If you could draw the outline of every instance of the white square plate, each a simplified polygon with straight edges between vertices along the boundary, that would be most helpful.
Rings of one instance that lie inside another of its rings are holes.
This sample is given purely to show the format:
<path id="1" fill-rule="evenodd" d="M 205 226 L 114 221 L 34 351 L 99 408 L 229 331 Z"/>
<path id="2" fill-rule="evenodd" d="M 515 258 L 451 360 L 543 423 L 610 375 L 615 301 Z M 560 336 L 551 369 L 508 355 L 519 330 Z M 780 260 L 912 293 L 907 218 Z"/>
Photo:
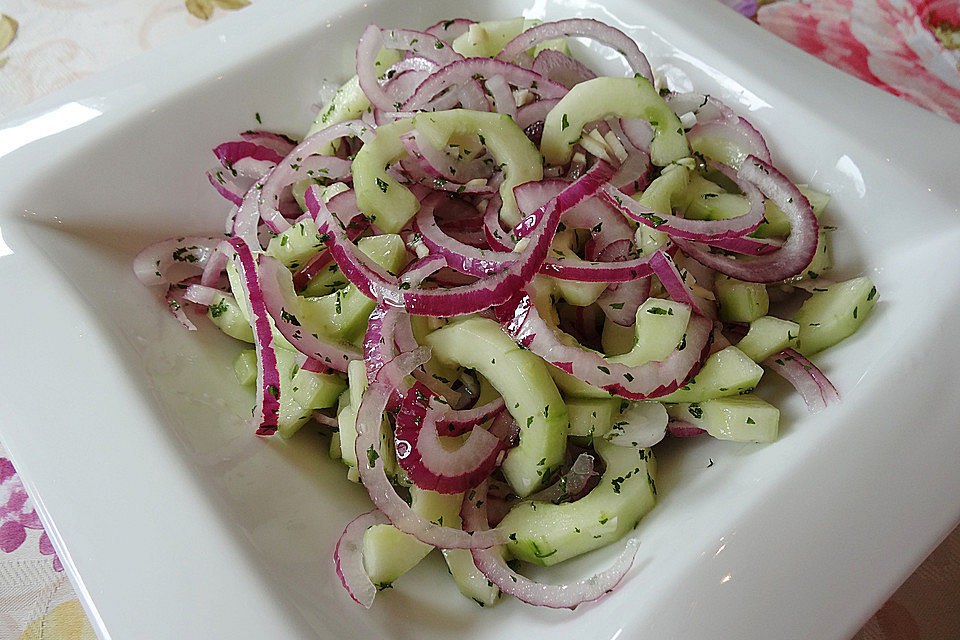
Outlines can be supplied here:
<path id="1" fill-rule="evenodd" d="M 203 179 L 212 146 L 263 119 L 263 126 L 299 134 L 306 128 L 323 79 L 341 81 L 351 73 L 356 38 L 366 23 L 421 27 L 445 17 L 505 18 L 519 11 L 513 2 L 423 1 L 279 1 L 258 3 L 179 42 L 44 99 L 0 127 L 0 291 L 6 301 L 0 325 L 0 406 L 3 437 L 96 627 L 103 638 L 527 638 L 847 638 L 948 532 L 960 517 L 960 399 L 955 386 L 960 309 L 959 127 L 850 78 L 799 52 L 712 0 L 524 1 L 529 17 L 593 16 L 610 22 L 633 36 L 675 87 L 705 89 L 747 115 L 766 135 L 776 160 L 793 178 L 830 193 L 839 273 L 873 276 L 882 298 L 862 332 L 818 360 L 846 398 L 842 406 L 809 417 L 797 397 L 773 388 L 783 411 L 782 440 L 765 447 L 702 440 L 662 446 L 661 503 L 640 527 L 641 553 L 625 584 L 600 604 L 557 613 L 506 600 L 491 613 L 457 595 L 439 562 L 425 562 L 365 612 L 345 598 L 330 567 L 331 546 L 345 523 L 367 505 L 362 488 L 347 482 L 319 439 L 304 433 L 288 443 L 256 438 L 242 426 L 251 400 L 235 385 L 229 364 L 237 346 L 214 331 L 185 332 L 131 273 L 130 260 L 142 246 L 166 236 L 218 231 L 224 206 Z M 602 566 L 616 549 L 584 558 L 553 576 Z"/>

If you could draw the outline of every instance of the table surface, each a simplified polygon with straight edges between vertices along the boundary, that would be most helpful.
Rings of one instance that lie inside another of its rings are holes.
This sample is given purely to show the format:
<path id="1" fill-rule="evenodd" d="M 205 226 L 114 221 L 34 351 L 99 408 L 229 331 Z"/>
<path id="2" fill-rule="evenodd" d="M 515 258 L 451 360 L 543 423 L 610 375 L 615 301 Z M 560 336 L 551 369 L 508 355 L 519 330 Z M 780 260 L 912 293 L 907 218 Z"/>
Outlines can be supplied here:
<path id="1" fill-rule="evenodd" d="M 17 23 L 0 19 L 0 119 L 21 107 L 101 69 L 116 64 L 150 48 L 171 41 L 193 29 L 243 7 L 245 0 L 6 0 L 0 9 Z M 40 640 L 94 640 L 94 634 L 13 467 L 0 444 L 0 638 Z M 908 640 L 960 638 L 960 528 L 951 534 L 865 625 L 853 640 Z M 798 5 L 831 6 L 849 3 L 841 0 L 802 0 Z M 15 34 L 4 49 L 4 32 Z M 731 0 L 727 4 L 745 5 Z"/>

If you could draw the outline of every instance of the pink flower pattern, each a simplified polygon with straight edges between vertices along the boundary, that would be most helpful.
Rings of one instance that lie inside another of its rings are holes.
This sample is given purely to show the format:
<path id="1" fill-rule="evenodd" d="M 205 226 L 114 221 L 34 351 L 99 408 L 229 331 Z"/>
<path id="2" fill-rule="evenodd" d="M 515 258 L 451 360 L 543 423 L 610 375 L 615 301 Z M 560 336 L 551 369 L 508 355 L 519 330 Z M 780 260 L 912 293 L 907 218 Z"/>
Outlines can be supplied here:
<path id="1" fill-rule="evenodd" d="M 56 571 L 63 571 L 62 565 L 57 557 L 30 499 L 14 469 L 12 462 L 5 458 L 0 458 L 0 551 L 11 553 L 17 550 L 26 541 L 27 529 L 42 531 L 39 542 L 39 550 L 41 555 L 53 555 L 53 566 Z"/>
<path id="2" fill-rule="evenodd" d="M 960 11 L 956 0 L 783 0 L 760 8 L 757 19 L 762 26 L 831 65 L 917 105 L 960 122 L 960 51 L 945 48 L 934 34 L 933 28 L 939 25 L 960 26 Z"/>

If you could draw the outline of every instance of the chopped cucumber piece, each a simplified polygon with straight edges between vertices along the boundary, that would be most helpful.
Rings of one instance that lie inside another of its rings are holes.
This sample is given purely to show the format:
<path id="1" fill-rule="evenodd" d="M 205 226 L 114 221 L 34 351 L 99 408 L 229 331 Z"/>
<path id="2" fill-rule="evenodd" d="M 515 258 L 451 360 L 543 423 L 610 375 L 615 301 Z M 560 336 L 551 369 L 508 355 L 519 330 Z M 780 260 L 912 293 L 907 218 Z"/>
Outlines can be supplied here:
<path id="1" fill-rule="evenodd" d="M 596 451 L 605 460 L 606 468 L 598 485 L 587 495 L 574 502 L 556 504 L 538 501 L 524 501 L 513 507 L 498 526 L 508 533 L 509 541 L 507 548 L 516 558 L 545 566 L 549 566 L 614 542 L 636 526 L 641 518 L 655 506 L 655 464 L 651 450 L 618 446 L 602 440 L 595 440 Z"/>
<path id="2" fill-rule="evenodd" d="M 415 127 L 414 118 L 407 118 L 377 127 L 375 138 L 362 146 L 351 165 L 358 207 L 370 221 L 386 232 L 396 234 L 419 209 L 419 202 L 412 192 L 386 173 L 386 168 L 407 155 L 400 138 L 402 134 L 407 133 Z"/>
<path id="3" fill-rule="evenodd" d="M 619 78 L 601 77 L 585 81 L 574 86 L 547 115 L 542 136 L 541 149 L 547 163 L 557 165 L 566 164 L 572 156 L 573 146 L 580 140 L 585 124 L 611 116 L 644 118 L 654 127 L 654 137 L 651 146 L 651 158 L 654 165 L 665 166 L 676 160 L 689 156 L 689 148 L 679 119 L 646 78 Z"/>
<path id="4" fill-rule="evenodd" d="M 236 357 L 233 362 L 234 371 L 238 382 L 241 386 L 249 386 L 256 383 L 257 375 L 257 360 L 255 350 L 247 349 L 240 352 Z"/>
<path id="5" fill-rule="evenodd" d="M 671 417 L 689 422 L 695 426 L 705 430 L 714 438 L 742 442 L 773 442 L 777 439 L 780 412 L 777 408 L 752 394 L 708 400 L 698 403 L 683 403 L 667 406 L 667 410 Z"/>
<path id="6" fill-rule="evenodd" d="M 503 473 L 515 493 L 522 497 L 533 493 L 551 479 L 563 460 L 568 424 L 567 409 L 542 359 L 528 351 L 520 348 L 491 319 L 469 318 L 446 325 L 425 337 L 425 344 L 433 348 L 433 357 L 441 363 L 455 364 L 474 369 L 485 377 L 501 394 L 508 410 L 520 427 L 519 444 L 509 452 L 502 466 Z"/>
<path id="7" fill-rule="evenodd" d="M 659 214 L 673 214 L 673 202 L 687 187 L 691 171 L 683 164 L 671 164 L 663 169 L 662 173 L 641 193 L 632 196 L 641 205 Z M 635 241 L 643 254 L 648 254 L 654 251 L 665 243 L 669 237 L 664 233 L 657 231 L 645 225 L 641 225 L 637 228 Z"/>
<path id="8" fill-rule="evenodd" d="M 298 316 L 306 331 L 335 340 L 353 342 L 360 340 L 366 331 L 368 319 L 377 302 L 367 297 L 352 283 L 344 288 L 319 297 L 300 297 L 300 310 Z M 399 273 L 405 264 L 407 255 L 403 240 L 399 235 L 385 234 L 361 240 L 358 247 L 378 264 L 393 274 Z"/>
<path id="9" fill-rule="evenodd" d="M 206 315 L 215 325 L 228 335 L 239 340 L 250 343 L 254 343 L 254 337 L 252 329 L 240 305 L 234 297 L 225 293 L 218 293 L 214 295 Z"/>
<path id="10" fill-rule="evenodd" d="M 568 434 L 572 436 L 589 437 L 594 436 L 601 437 L 606 434 L 609 430 L 619 409 L 620 401 L 614 398 L 571 398 L 566 401 L 569 423 Z"/>
<path id="11" fill-rule="evenodd" d="M 338 460 L 341 458 L 340 437 L 339 431 L 332 434 L 331 439 L 329 451 L 329 455 L 332 460 Z"/>
<path id="12" fill-rule="evenodd" d="M 341 396 L 338 414 L 341 454 L 342 463 L 352 468 L 348 472 L 348 479 L 357 465 L 356 442 L 357 435 L 356 420 L 362 396 L 368 385 L 365 366 L 362 360 L 353 360 L 348 365 L 348 391 L 346 396 Z M 385 415 L 381 422 L 379 459 L 383 460 L 385 473 L 390 477 L 396 480 L 398 467 L 395 456 L 393 431 Z"/>
<path id="13" fill-rule="evenodd" d="M 765 315 L 769 309 L 769 296 L 765 285 L 760 283 L 744 282 L 717 272 L 715 277 L 714 288 L 719 306 L 719 313 L 720 319 L 726 322 L 739 322 L 744 323 L 751 322 Z"/>
<path id="14" fill-rule="evenodd" d="M 571 281 L 555 279 L 555 288 L 559 295 L 571 305 L 579 307 L 586 307 L 594 303 L 607 287 L 609 283 L 599 282 L 589 282 Z M 577 261 L 581 260 L 574 249 L 576 241 L 576 234 L 573 229 L 557 232 L 550 251 L 552 257 Z"/>
<path id="15" fill-rule="evenodd" d="M 799 325 L 798 351 L 805 356 L 813 354 L 834 345 L 853 334 L 870 314 L 878 298 L 877 290 L 870 278 L 863 276 L 828 286 L 821 290 L 814 290 L 813 294 L 801 307 L 793 318 Z"/>
<path id="16" fill-rule="evenodd" d="M 277 348 L 276 352 L 278 368 L 280 372 L 280 408 L 278 420 L 278 434 L 284 438 L 289 438 L 310 419 L 315 410 L 333 406 L 346 387 L 346 382 L 341 374 L 322 374 L 299 369 L 296 364 L 296 353 L 292 350 Z"/>
<path id="17" fill-rule="evenodd" d="M 432 551 L 434 547 L 421 541 L 409 534 L 402 532 L 391 524 L 380 524 L 372 527 L 363 535 L 362 554 L 364 568 L 371 581 L 380 589 L 387 587 L 403 574 L 410 570 Z M 420 489 L 414 486 L 410 488 L 412 510 L 422 517 L 435 523 L 459 528 L 460 524 L 459 512 L 464 494 L 444 494 Z"/>
<path id="18" fill-rule="evenodd" d="M 630 351 L 637 342 L 635 325 L 625 326 L 616 323 L 606 318 L 604 324 L 601 339 L 602 346 L 605 353 L 611 356 L 616 355 L 622 355 Z"/>
<path id="19" fill-rule="evenodd" d="M 655 399 L 662 402 L 701 402 L 708 399 L 736 395 L 754 388 L 763 374 L 763 369 L 736 347 L 731 346 L 713 354 L 707 359 L 702 368 L 692 380 L 673 393 Z"/>
<path id="20" fill-rule="evenodd" d="M 528 27 L 523 17 L 518 17 L 513 19 L 478 22 L 470 25 L 467 31 L 455 39 L 451 44 L 455 52 L 467 57 L 494 57 L 502 50 L 504 46 Z"/>
<path id="21" fill-rule="evenodd" d="M 799 333 L 799 324 L 771 316 L 765 316 L 752 321 L 748 332 L 736 346 L 740 350 L 755 362 L 761 362 L 772 355 L 795 344 Z"/>
<path id="22" fill-rule="evenodd" d="M 825 273 L 832 265 L 832 261 L 829 249 L 829 245 L 828 232 L 822 229 L 818 233 L 818 243 L 816 252 L 811 262 L 803 272 L 793 277 L 786 280 L 785 282 L 790 283 L 801 281 L 814 281 Z"/>
<path id="23" fill-rule="evenodd" d="M 306 219 L 292 225 L 290 228 L 271 239 L 266 250 L 266 254 L 276 258 L 291 270 L 295 270 L 304 264 L 324 246 L 315 223 L 312 219 Z"/>
<path id="24" fill-rule="evenodd" d="M 450 572 L 461 594 L 471 599 L 482 607 L 491 606 L 498 601 L 500 594 L 499 588 L 491 582 L 477 568 L 470 551 L 463 549 L 442 549 L 442 553 L 447 563 Z M 502 555 L 506 552 L 502 545 L 493 549 Z"/>

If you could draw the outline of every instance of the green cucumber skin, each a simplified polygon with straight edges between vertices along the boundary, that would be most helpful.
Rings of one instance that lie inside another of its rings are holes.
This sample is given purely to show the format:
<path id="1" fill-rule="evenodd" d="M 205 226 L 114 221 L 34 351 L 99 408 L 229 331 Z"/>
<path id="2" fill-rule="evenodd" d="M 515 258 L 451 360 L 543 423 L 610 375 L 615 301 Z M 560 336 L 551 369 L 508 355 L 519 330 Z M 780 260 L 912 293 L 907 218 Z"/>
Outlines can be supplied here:
<path id="1" fill-rule="evenodd" d="M 869 277 L 864 276 L 827 286 L 822 290 L 814 290 L 812 295 L 795 314 L 794 321 L 799 324 L 798 350 L 802 355 L 809 356 L 834 345 L 854 334 L 870 314 L 879 297 L 875 285 Z"/>
<path id="2" fill-rule="evenodd" d="M 769 443 L 777 440 L 780 411 L 776 408 L 753 394 L 735 396 L 708 400 L 698 403 L 683 403 L 667 406 L 668 413 L 671 417 L 689 422 L 697 427 L 705 430 L 714 438 L 739 442 Z"/>
<path id="3" fill-rule="evenodd" d="M 579 140 L 585 124 L 608 116 L 645 118 L 654 126 L 654 137 L 651 147 L 651 158 L 654 165 L 663 166 L 691 154 L 679 119 L 646 78 L 614 78 L 602 77 L 585 81 L 574 86 L 547 115 L 544 126 L 541 149 L 546 161 L 551 164 L 565 164 L 571 158 L 573 145 Z"/>
<path id="4" fill-rule="evenodd" d="M 763 369 L 737 348 L 730 346 L 709 356 L 704 365 L 694 378 L 675 392 L 654 399 L 663 402 L 699 402 L 720 397 L 733 396 L 748 391 L 756 386 L 763 374 Z"/>
<path id="5" fill-rule="evenodd" d="M 574 502 L 555 504 L 549 502 L 525 501 L 515 505 L 498 526 L 508 534 L 507 550 L 517 558 L 544 566 L 550 566 L 614 542 L 631 530 L 655 506 L 655 463 L 651 450 L 618 446 L 599 439 L 594 441 L 597 452 L 606 461 L 606 469 L 597 486 L 587 495 Z"/>
<path id="6" fill-rule="evenodd" d="M 493 320 L 470 318 L 444 326 L 425 337 L 425 344 L 433 349 L 433 356 L 442 364 L 455 364 L 474 369 L 485 377 L 501 394 L 508 410 L 520 427 L 520 443 L 509 452 L 502 466 L 503 473 L 516 494 L 522 497 L 529 495 L 543 486 L 560 466 L 564 456 L 568 423 L 567 408 L 542 359 L 516 345 Z"/>
<path id="7" fill-rule="evenodd" d="M 415 566 L 435 548 L 433 546 L 422 542 L 410 534 L 402 532 L 391 524 L 384 524 L 371 527 L 364 535 L 362 553 L 365 571 L 372 582 L 380 588 L 386 587 Z M 427 520 L 455 527 L 461 526 L 459 513 L 464 494 L 443 494 L 411 487 L 411 506 L 414 512 Z"/>
<path id="8" fill-rule="evenodd" d="M 736 346 L 746 355 L 755 362 L 760 363 L 768 357 L 784 349 L 793 347 L 796 343 L 799 333 L 799 327 L 797 323 L 771 316 L 764 316 L 751 322 L 748 332 Z"/>

